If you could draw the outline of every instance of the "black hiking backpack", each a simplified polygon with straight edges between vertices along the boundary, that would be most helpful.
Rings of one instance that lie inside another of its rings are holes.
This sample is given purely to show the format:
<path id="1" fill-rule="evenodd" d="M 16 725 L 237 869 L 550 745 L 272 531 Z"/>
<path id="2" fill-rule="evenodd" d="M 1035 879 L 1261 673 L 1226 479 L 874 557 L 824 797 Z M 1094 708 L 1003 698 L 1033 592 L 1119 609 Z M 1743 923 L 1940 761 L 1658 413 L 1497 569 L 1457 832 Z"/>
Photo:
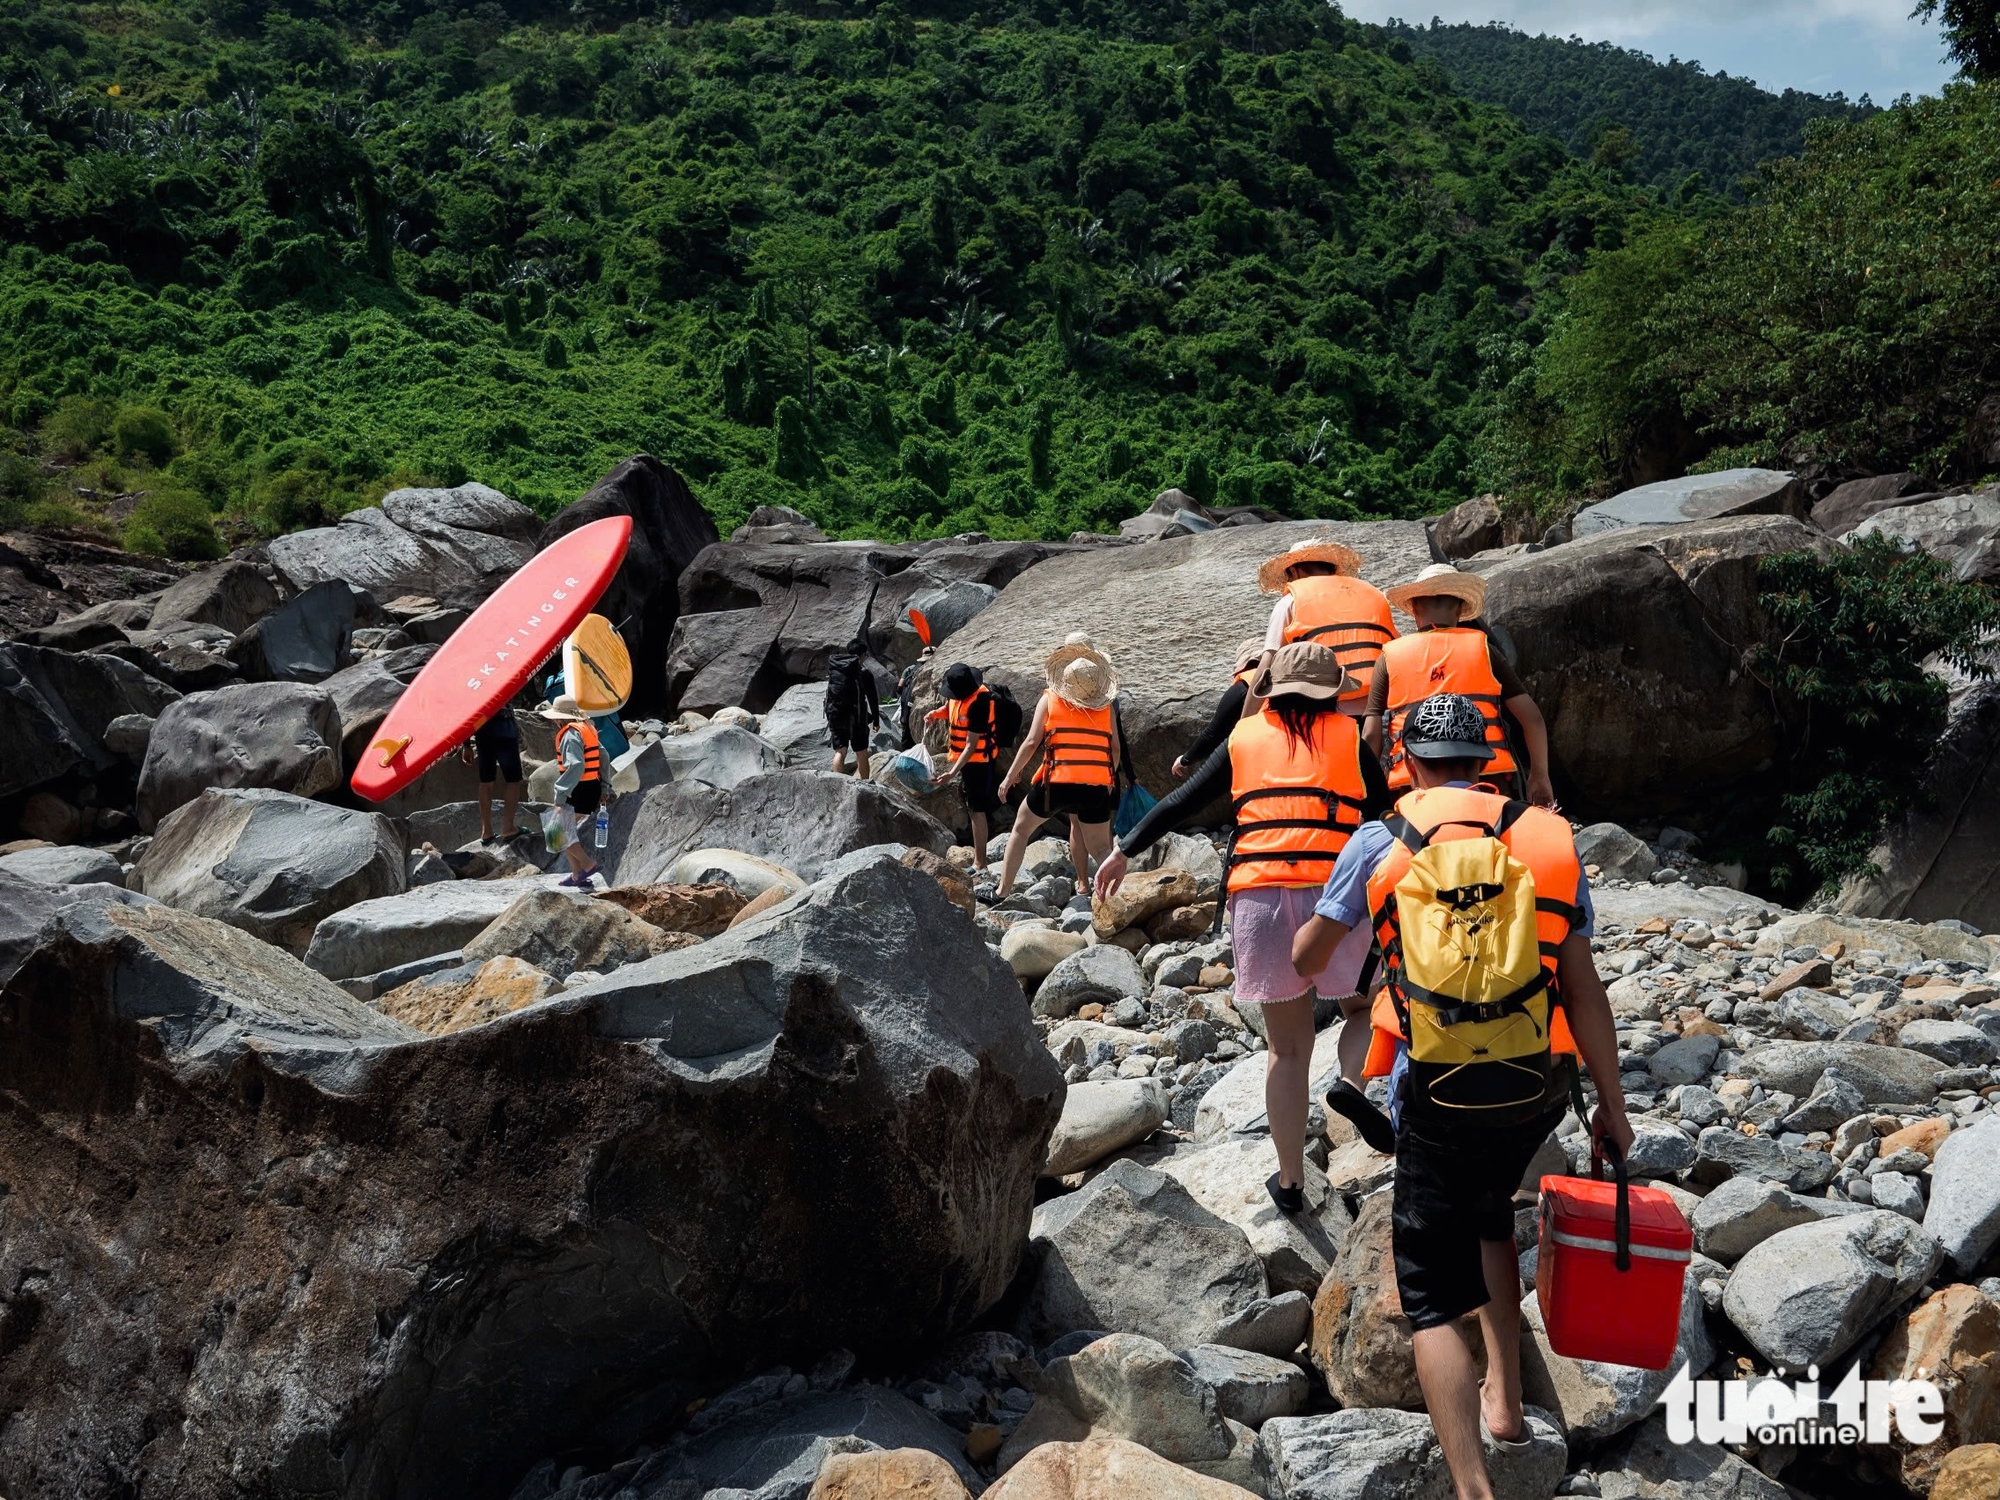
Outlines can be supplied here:
<path id="1" fill-rule="evenodd" d="M 860 675 L 864 668 L 861 657 L 847 651 L 838 651 L 829 656 L 825 708 L 828 723 L 844 727 L 853 721 L 860 707 Z"/>
<path id="2" fill-rule="evenodd" d="M 1020 736 L 1024 719 L 1023 710 L 1007 686 L 989 682 L 988 687 L 992 700 L 993 727 L 996 743 L 1003 747 L 1015 745 Z"/>

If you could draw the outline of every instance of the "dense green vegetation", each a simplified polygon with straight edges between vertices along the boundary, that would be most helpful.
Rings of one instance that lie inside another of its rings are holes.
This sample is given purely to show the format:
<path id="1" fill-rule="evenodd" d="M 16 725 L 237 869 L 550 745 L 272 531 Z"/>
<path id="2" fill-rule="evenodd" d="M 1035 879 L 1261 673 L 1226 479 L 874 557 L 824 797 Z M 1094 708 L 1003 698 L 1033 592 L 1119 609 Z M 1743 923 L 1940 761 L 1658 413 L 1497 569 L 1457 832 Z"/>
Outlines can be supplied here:
<path id="1" fill-rule="evenodd" d="M 1762 90 L 1751 80 L 1705 71 L 1698 62 L 1673 58 L 1662 64 L 1641 52 L 1611 44 L 1528 34 L 1503 23 L 1448 25 L 1436 20 L 1429 26 L 1394 25 L 1386 29 L 1417 56 L 1440 65 L 1457 88 L 1474 99 L 1502 106 L 1532 127 L 1555 136 L 1577 155 L 1613 165 L 1629 162 L 1637 178 L 1677 192 L 1694 177 L 1714 191 L 1740 194 L 1739 183 L 1768 161 L 1798 152 L 1808 126 L 1822 119 L 1862 119 L 1875 112 L 1871 102 L 1785 90 L 1782 94 Z"/>
<path id="2" fill-rule="evenodd" d="M 975 528 L 1006 536 L 1110 527 L 1171 482 L 1207 498 L 1311 514 L 1418 513 L 1461 500 L 1486 407 L 1481 352 L 1644 203 L 1633 187 L 1390 55 L 1379 34 L 1314 3 L 1033 6 L 953 22 L 863 2 L 744 17 L 704 6 L 376 3 L 74 5 L 10 0 L 0 4 L 0 238 L 0 408 L 37 462 L 71 466 L 50 499 L 0 475 L 0 504 L 71 522 L 123 514 L 119 494 L 163 495 L 127 539 L 207 551 L 191 496 L 219 515 L 224 532 L 309 525 L 414 476 L 481 478 L 546 509 L 570 498 L 620 455 L 645 448 L 683 467 L 725 528 L 761 502 L 797 504 L 835 531 L 901 535 Z"/>
<path id="3" fill-rule="evenodd" d="M 1560 309 L 1544 302 L 1545 340 L 1533 348 L 1522 337 L 1493 363 L 1502 394 L 1481 455 L 1484 481 L 1514 498 L 1559 501 L 1685 470 L 1754 461 L 1796 469 L 1810 476 L 1919 470 L 1938 482 L 1973 480 L 2000 471 L 2000 154 L 2000 85 L 1959 83 L 1932 97 L 1845 126 L 1816 128 L 1801 156 L 1766 167 L 1752 202 L 1739 210 L 1653 217 L 1618 248 L 1605 247 L 1567 289 Z"/>
<path id="4" fill-rule="evenodd" d="M 1956 582 L 1948 565 L 1924 553 L 1905 554 L 1890 535 L 1870 535 L 1825 560 L 1807 553 L 1767 559 L 1761 569 L 1762 601 L 1781 634 L 1782 645 L 1764 654 L 1758 669 L 1801 718 L 1782 784 L 1806 789 L 1781 795 L 1779 820 L 1764 839 L 1774 888 L 1800 898 L 1871 868 L 1871 852 L 1883 826 L 1912 806 L 1921 785 L 1911 772 L 1924 764 L 1948 720 L 1948 685 L 1923 666 L 1934 655 L 1970 677 L 1991 676 L 1985 649 L 2000 621 L 2000 600 L 1986 587 Z"/>

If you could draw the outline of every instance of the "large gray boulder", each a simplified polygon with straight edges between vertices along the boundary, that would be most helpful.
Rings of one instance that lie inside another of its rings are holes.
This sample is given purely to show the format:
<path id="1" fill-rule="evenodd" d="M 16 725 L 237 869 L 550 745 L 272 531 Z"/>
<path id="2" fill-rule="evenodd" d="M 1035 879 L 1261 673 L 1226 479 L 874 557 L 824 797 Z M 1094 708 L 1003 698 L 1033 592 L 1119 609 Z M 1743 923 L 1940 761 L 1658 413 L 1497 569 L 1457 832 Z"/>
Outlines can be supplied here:
<path id="1" fill-rule="evenodd" d="M 1837 545 L 1810 527 L 1783 516 L 1747 516 L 1674 526 L 1621 527 L 1501 564 L 1488 573 L 1487 618 L 1506 629 L 1516 649 L 1521 678 L 1547 722 L 1552 762 L 1583 814 L 1592 819 L 1647 822 L 1698 809 L 1766 771 L 1783 748 L 1782 723 L 1769 691 L 1749 668 L 1771 629 L 1759 603 L 1758 565 L 1768 556 L 1797 551 L 1830 552 Z"/>
<path id="2" fill-rule="evenodd" d="M 731 848 L 777 863 L 811 881 L 831 860 L 875 844 L 900 843 L 944 854 L 954 843 L 950 831 L 896 793 L 871 783 L 826 771 L 786 771 L 748 778 L 727 789 L 695 781 L 673 781 L 636 797 L 620 799 L 611 812 L 610 863 L 618 885 L 661 882 L 682 856 L 700 848 Z"/>
<path id="3" fill-rule="evenodd" d="M 1836 1067 L 1869 1104 L 1927 1104 L 1936 1094 L 1938 1065 L 1934 1059 L 1914 1051 L 1857 1042 L 1805 1041 L 1774 1043 L 1748 1053 L 1742 1060 L 1741 1071 L 1764 1085 L 1802 1099 L 1809 1097 L 1828 1067 Z"/>
<path id="4" fill-rule="evenodd" d="M 1316 1416 L 1274 1418 L 1260 1433 L 1285 1500 L 1447 1500 L 1455 1491 L 1429 1417 L 1419 1412 L 1363 1408 Z M 1567 1469 L 1568 1448 L 1559 1429 L 1547 1413 L 1531 1407 L 1527 1411 L 1529 1444 L 1524 1450 L 1504 1451 L 1486 1438 L 1484 1455 L 1496 1500 L 1549 1500 Z"/>
<path id="5" fill-rule="evenodd" d="M 672 710 L 666 664 L 681 606 L 680 581 L 683 571 L 719 537 L 715 525 L 678 472 L 651 455 L 638 454 L 615 465 L 583 496 L 562 509 L 541 532 L 537 546 L 543 547 L 583 525 L 615 516 L 630 516 L 634 526 L 625 558 L 596 609 L 618 625 L 633 659 L 634 687 L 627 711 L 634 715 L 664 715 Z"/>
<path id="6" fill-rule="evenodd" d="M 1731 1265 L 1760 1243 L 1785 1230 L 1842 1214 L 1867 1211 L 1863 1206 L 1838 1199 L 1808 1197 L 1765 1179 L 1747 1175 L 1732 1177 L 1712 1189 L 1699 1202 L 1690 1220 L 1698 1250 L 1722 1263 Z"/>
<path id="7" fill-rule="evenodd" d="M 164 707 L 157 717 L 137 783 L 136 810 L 141 827 L 150 833 L 166 815 L 211 789 L 265 788 L 308 798 L 342 784 L 338 730 L 331 698 L 315 686 L 290 683 L 250 683 L 189 695 Z"/>
<path id="8" fill-rule="evenodd" d="M 352 642 L 360 596 L 346 583 L 334 578 L 311 586 L 250 626 L 228 646 L 228 661 L 249 681 L 319 682 L 348 666 L 352 659 Z"/>
<path id="9" fill-rule="evenodd" d="M 1126 1158 L 1114 1162 L 1078 1191 L 1049 1200 L 1036 1209 L 1029 1236 L 1038 1263 L 1021 1315 L 1021 1335 L 1038 1345 L 1077 1329 L 1111 1329 L 1140 1334 L 1175 1348 L 1216 1341 L 1217 1331 L 1270 1292 L 1263 1267 L 1241 1229 L 1202 1207 L 1179 1183 Z"/>
<path id="10" fill-rule="evenodd" d="M 90 778 L 121 766 L 121 758 L 104 744 L 105 730 L 118 718 L 130 715 L 155 717 L 181 695 L 126 661 L 95 653 L 76 654 L 52 648 L 0 643 L 0 797 L 10 797 L 71 774 Z"/>
<path id="11" fill-rule="evenodd" d="M 1907 918 L 1925 924 L 1953 918 L 1987 931 L 2000 930 L 2000 683 L 1976 683 L 1955 699 L 1948 727 L 1936 743 L 1923 774 L 1922 794 L 1907 812 L 1890 824 L 1871 859 L 1877 873 L 1854 877 L 1843 885 L 1835 906 L 1840 912 L 1864 917 Z"/>
<path id="12" fill-rule="evenodd" d="M 968 661 L 1011 689 L 1028 713 L 1045 685 L 1042 663 L 1071 630 L 1087 631 L 1109 656 L 1121 677 L 1120 715 L 1141 780 L 1158 795 L 1175 785 L 1168 768 L 1206 724 L 1230 679 L 1231 653 L 1246 636 L 1263 633 L 1273 601 L 1257 591 L 1254 574 L 1263 561 L 1303 539 L 1328 535 L 1356 549 L 1364 559 L 1363 576 L 1380 587 L 1410 579 L 1432 559 L 1423 525 L 1413 521 L 1354 523 L 1326 521 L 1237 526 L 1130 547 L 1092 547 L 1045 561 L 1006 585 L 994 603 L 967 623 L 917 677 L 917 702 L 927 708 L 941 701 L 937 681 L 951 661 Z M 1194 821 L 1217 821 L 1216 808 L 1197 811 Z"/>
<path id="13" fill-rule="evenodd" d="M 320 920 L 304 956 L 309 967 L 332 979 L 363 977 L 446 953 L 459 952 L 507 910 L 522 893 L 538 887 L 538 881 L 533 877 L 517 880 L 456 880 L 424 885 L 395 894 L 355 903 Z"/>
<path id="14" fill-rule="evenodd" d="M 1306 1209 L 1293 1216 L 1278 1211 L 1266 1186 L 1278 1169 L 1275 1146 L 1268 1134 L 1246 1138 L 1225 1138 L 1197 1150 L 1181 1150 L 1159 1164 L 1157 1170 L 1182 1185 L 1199 1205 L 1241 1229 L 1264 1268 L 1272 1291 L 1316 1294 L 1353 1222 L 1342 1195 L 1331 1191 L 1324 1173 L 1308 1159 L 1302 1183 Z"/>
<path id="15" fill-rule="evenodd" d="M 831 752 L 825 713 L 825 685 L 824 681 L 798 684 L 786 689 L 771 707 L 760 715 L 758 734 L 776 748 L 788 766 L 818 768 L 829 764 Z"/>
<path id="16" fill-rule="evenodd" d="M 1043 979 L 1035 994 L 1034 1013 L 1059 1019 L 1072 1015 L 1082 1004 L 1096 1002 L 1109 1009 L 1121 999 L 1145 995 L 1149 988 L 1143 971 L 1131 952 L 1110 943 L 1086 947 L 1059 961 Z"/>
<path id="17" fill-rule="evenodd" d="M 0 991 L 0 1029 L 39 1043 L 0 1049 L 0 1174 L 10 1186 L 0 1277 L 16 1310 L 0 1375 L 0 1474 L 34 1474 L 37 1492 L 109 1500 L 139 1471 L 164 1494 L 504 1495 L 548 1453 L 627 1452 L 729 1382 L 782 1362 L 801 1369 L 835 1346 L 873 1362 L 950 1335 L 998 1299 L 1014 1276 L 1063 1083 L 1019 1003 L 1015 981 L 929 876 L 880 863 L 808 893 L 781 922 L 755 923 L 477 1027 L 420 1038 L 247 934 L 168 909 L 80 901 L 54 915 Z M 96 1168 L 51 1144 L 87 1129 Z"/>
<path id="18" fill-rule="evenodd" d="M 108 884 L 56 885 L 26 880 L 0 867 L 0 984 L 13 974 L 14 969 L 35 951 L 43 925 L 58 912 L 81 903 L 143 905 L 155 904 L 144 895 Z"/>
<path id="19" fill-rule="evenodd" d="M 1622 1436 L 1599 1453 L 1594 1464 L 1603 1500 L 1788 1500 L 1796 1493 L 1722 1447 L 1703 1443 L 1677 1444 L 1668 1439 L 1664 1414 L 1657 1414 Z"/>
<path id="20" fill-rule="evenodd" d="M 680 581 L 680 615 L 667 668 L 669 690 L 677 707 L 708 713 L 731 704 L 761 713 L 794 684 L 824 681 L 828 657 L 864 629 L 873 651 L 895 669 L 916 659 L 918 644 L 907 623 L 907 608 L 916 597 L 968 583 L 1004 590 L 1020 575 L 1072 547 L 1056 543 L 965 541 L 951 538 L 902 545 L 873 542 L 794 544 L 763 542 L 725 543 L 707 548 L 689 564 Z"/>
<path id="21" fill-rule="evenodd" d="M 257 789 L 209 789 L 164 818 L 131 875 L 129 886 L 177 909 L 219 920 L 296 954 L 303 954 L 320 920 L 354 904 L 400 893 L 406 885 L 406 847 L 394 823 L 382 815 L 335 807 L 282 792 Z"/>
<path id="22" fill-rule="evenodd" d="M 770 774 L 785 769 L 785 759 L 779 746 L 735 724 L 709 724 L 686 734 L 670 736 L 659 742 L 657 751 L 672 779 L 699 781 L 720 788 L 732 788 L 752 777 Z"/>
<path id="23" fill-rule="evenodd" d="M 1168 1094 L 1164 1083 L 1151 1078 L 1125 1079 L 1121 1078 L 1075 1083 L 1068 1087 L 1060 1121 L 1050 1141 L 1049 1154 L 1042 1171 L 1049 1176 L 1062 1176 L 1083 1169 L 1151 1134 L 1168 1119 Z"/>
<path id="24" fill-rule="evenodd" d="M 1947 563 L 1959 580 L 1990 584 L 2000 581 L 2000 484 L 1972 492 L 1907 503 L 1877 512 L 1854 528 L 1857 535 L 1881 534 L 1896 537 L 1908 547 L 1919 548 Z"/>
<path id="25" fill-rule="evenodd" d="M 1937 1150 L 1932 1176 L 1930 1201 L 1923 1220 L 1925 1230 L 1936 1238 L 1948 1259 L 1968 1277 L 2000 1240 L 2000 1117 L 1989 1113 L 1972 1127 L 1954 1132 Z"/>
<path id="26" fill-rule="evenodd" d="M 335 526 L 305 530 L 276 538 L 265 545 L 272 563 L 295 592 L 332 580 L 365 590 L 382 603 L 403 595 L 421 595 L 464 608 L 479 602 L 532 555 L 539 522 L 532 511 L 484 484 L 468 483 L 453 488 L 396 490 L 385 496 L 380 506 L 348 512 Z"/>
<path id="27" fill-rule="evenodd" d="M 1902 472 L 1847 481 L 1837 486 L 1813 506 L 1810 517 L 1813 524 L 1830 536 L 1842 537 L 1878 512 L 1917 501 L 1935 498 L 1937 492 L 1927 490 L 1916 473 Z"/>
<path id="28" fill-rule="evenodd" d="M 281 597 L 262 571 L 245 561 L 227 561 L 192 573 L 163 591 L 149 614 L 149 629 L 157 630 L 176 622 L 187 621 L 217 625 L 234 636 L 278 607 Z"/>
<path id="29" fill-rule="evenodd" d="M 0 857 L 0 870 L 17 878 L 42 884 L 71 885 L 98 883 L 124 886 L 125 878 L 120 860 L 105 850 L 86 846 L 63 845 L 23 850 Z"/>
<path id="30" fill-rule="evenodd" d="M 1674 525 L 1742 516 L 1781 515 L 1803 520 L 1810 512 L 1810 500 L 1802 484 L 1790 472 L 1745 468 L 1666 480 L 1629 489 L 1611 499 L 1581 510 L 1572 521 L 1571 536 L 1578 540 L 1620 528 L 1651 525 Z"/>
<path id="31" fill-rule="evenodd" d="M 1919 1290 L 1938 1267 L 1943 1253 L 1935 1237 L 1898 1213 L 1874 1210 L 1789 1228 L 1757 1244 L 1739 1261 L 1724 1290 L 1723 1309 L 1732 1323 L 1769 1363 L 1798 1371 L 1813 1363 L 1826 1366 L 1855 1344 L 1898 1304 Z"/>

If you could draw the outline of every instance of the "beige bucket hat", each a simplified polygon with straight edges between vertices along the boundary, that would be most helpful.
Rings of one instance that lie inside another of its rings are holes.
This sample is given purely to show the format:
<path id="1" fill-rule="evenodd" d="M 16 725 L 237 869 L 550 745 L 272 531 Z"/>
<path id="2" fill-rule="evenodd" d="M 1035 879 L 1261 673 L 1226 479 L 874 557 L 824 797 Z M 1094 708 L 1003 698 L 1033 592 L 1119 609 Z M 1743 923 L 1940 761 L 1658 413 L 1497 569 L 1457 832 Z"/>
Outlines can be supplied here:
<path id="1" fill-rule="evenodd" d="M 1239 674 L 1257 664 L 1265 648 L 1263 636 L 1255 636 L 1242 641 L 1236 649 L 1231 670 L 1231 676 Z"/>
<path id="2" fill-rule="evenodd" d="M 574 697 L 564 693 L 537 710 L 540 717 L 557 721 L 582 721 L 587 719 Z"/>
<path id="3" fill-rule="evenodd" d="M 1303 563 L 1318 562 L 1332 564 L 1341 575 L 1358 576 L 1362 563 L 1360 555 L 1351 548 L 1330 538 L 1313 538 L 1295 544 L 1285 552 L 1267 560 L 1259 569 L 1257 579 L 1260 592 L 1267 595 L 1283 594 L 1289 570 Z"/>
<path id="4" fill-rule="evenodd" d="M 1335 650 L 1310 641 L 1298 641 L 1277 648 L 1270 663 L 1251 681 L 1250 688 L 1255 697 L 1266 698 L 1281 694 L 1331 701 L 1365 691 L 1365 684 L 1345 671 Z"/>
<path id="5" fill-rule="evenodd" d="M 1044 661 L 1048 687 L 1074 706 L 1088 710 L 1102 709 L 1117 696 L 1119 683 L 1108 659 L 1092 646 L 1077 644 L 1060 647 Z"/>
<path id="6" fill-rule="evenodd" d="M 1447 564 L 1434 564 L 1424 568 L 1414 580 L 1385 589 L 1385 594 L 1392 606 L 1406 615 L 1411 615 L 1410 602 L 1423 597 L 1454 597 L 1463 603 L 1462 618 L 1475 618 L 1483 612 L 1486 600 L 1486 583 L 1478 575 L 1461 572 Z"/>

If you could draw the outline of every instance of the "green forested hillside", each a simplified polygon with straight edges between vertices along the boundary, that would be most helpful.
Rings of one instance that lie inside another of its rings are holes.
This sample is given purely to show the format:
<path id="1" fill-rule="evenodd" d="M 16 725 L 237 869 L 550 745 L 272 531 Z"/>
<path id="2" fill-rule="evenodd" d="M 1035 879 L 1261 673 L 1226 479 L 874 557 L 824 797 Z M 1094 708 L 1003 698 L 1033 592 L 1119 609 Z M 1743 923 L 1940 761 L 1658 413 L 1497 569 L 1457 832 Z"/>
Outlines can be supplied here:
<path id="1" fill-rule="evenodd" d="M 415 476 L 480 478 L 547 508 L 569 498 L 619 455 L 648 448 L 684 468 L 725 528 L 761 502 L 794 503 L 840 532 L 1046 534 L 1116 524 L 1163 486 L 1305 514 L 1417 513 L 1465 498 L 1473 446 L 1491 405 L 1480 349 L 1518 340 L 1539 299 L 1592 249 L 1617 247 L 1642 194 L 1386 51 L 1380 34 L 1313 2 L 1030 5 L 988 10 L 802 0 L 758 16 L 707 5 L 530 0 L 460 6 L 426 0 L 134 0 L 117 6 L 0 0 L 0 417 L 0 518 L 126 527 L 133 544 L 198 554 L 222 536 L 315 523 Z"/>
<path id="2" fill-rule="evenodd" d="M 1642 52 L 1604 43 L 1528 34 L 1503 23 L 1449 25 L 1435 20 L 1430 26 L 1393 25 L 1386 29 L 1416 56 L 1440 64 L 1456 87 L 1472 98 L 1503 107 L 1527 124 L 1562 140 L 1576 155 L 1613 163 L 1628 159 L 1637 178 L 1677 191 L 1696 172 L 1712 192 L 1732 192 L 1765 161 L 1798 153 L 1808 125 L 1820 119 L 1860 119 L 1874 112 L 1871 102 L 1791 91 L 1767 92 L 1748 79 L 1708 73 L 1695 61 L 1657 62 Z"/>

